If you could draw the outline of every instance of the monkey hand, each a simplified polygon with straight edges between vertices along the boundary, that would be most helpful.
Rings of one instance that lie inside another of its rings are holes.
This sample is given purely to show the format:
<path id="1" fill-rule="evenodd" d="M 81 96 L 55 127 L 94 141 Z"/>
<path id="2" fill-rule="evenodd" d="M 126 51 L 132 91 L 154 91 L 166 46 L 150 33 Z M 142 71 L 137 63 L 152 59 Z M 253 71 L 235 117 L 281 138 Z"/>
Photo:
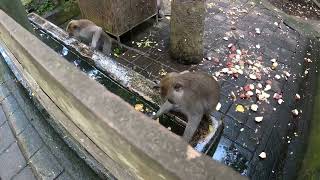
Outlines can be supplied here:
<path id="1" fill-rule="evenodd" d="M 90 45 L 89 49 L 94 52 L 95 48 L 91 46 Z"/>

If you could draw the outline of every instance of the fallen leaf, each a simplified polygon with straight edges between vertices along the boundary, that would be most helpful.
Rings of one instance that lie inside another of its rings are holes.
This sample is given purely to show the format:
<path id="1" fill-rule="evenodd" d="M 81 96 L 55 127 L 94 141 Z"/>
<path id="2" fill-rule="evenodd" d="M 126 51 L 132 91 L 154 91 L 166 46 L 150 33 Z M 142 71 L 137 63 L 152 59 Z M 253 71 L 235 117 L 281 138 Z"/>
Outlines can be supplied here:
<path id="1" fill-rule="evenodd" d="M 248 91 L 247 90 L 246 95 L 248 98 L 252 96 L 253 96 L 254 93 L 252 91 Z"/>
<path id="2" fill-rule="evenodd" d="M 242 105 L 237 105 L 236 107 L 236 111 L 239 112 L 243 113 L 245 110 L 244 106 Z"/>
<path id="3" fill-rule="evenodd" d="M 251 106 L 251 110 L 255 112 L 258 110 L 258 105 L 256 104 L 252 104 Z"/>
<path id="4" fill-rule="evenodd" d="M 259 155 L 260 158 L 262 159 L 266 159 L 267 156 L 265 152 L 261 152 Z"/>
<path id="5" fill-rule="evenodd" d="M 293 111 L 292 109 L 292 113 L 294 116 L 298 116 L 299 115 L 299 111 L 297 109 L 294 109 Z"/>
<path id="6" fill-rule="evenodd" d="M 284 102 L 282 99 L 279 99 L 278 102 L 279 106 L 280 105 Z"/>
<path id="7" fill-rule="evenodd" d="M 273 98 L 277 100 L 282 99 L 283 95 L 282 97 L 282 94 L 276 93 L 273 95 Z"/>
<path id="8" fill-rule="evenodd" d="M 221 104 L 219 101 L 216 107 L 216 110 L 219 111 L 220 110 L 222 105 Z"/>
<path id="9" fill-rule="evenodd" d="M 249 77 L 250 79 L 255 80 L 257 79 L 256 75 L 252 74 L 250 74 Z"/>
<path id="10" fill-rule="evenodd" d="M 211 125 L 209 125 L 209 132 L 213 132 L 213 126 Z"/>
<path id="11" fill-rule="evenodd" d="M 275 62 L 273 63 L 271 68 L 274 70 L 277 68 L 278 64 L 279 63 Z"/>
<path id="12" fill-rule="evenodd" d="M 143 112 L 143 104 L 136 104 L 134 108 L 135 108 L 136 112 L 137 111 Z"/>
<path id="13" fill-rule="evenodd" d="M 257 122 L 261 122 L 263 119 L 263 117 L 261 116 L 259 117 L 255 117 L 255 121 Z"/>
<path id="14" fill-rule="evenodd" d="M 255 28 L 256 35 L 257 34 L 261 34 L 261 30 L 259 28 Z"/>
<path id="15" fill-rule="evenodd" d="M 264 90 L 264 91 L 268 91 L 271 90 L 271 85 L 267 84 Z"/>

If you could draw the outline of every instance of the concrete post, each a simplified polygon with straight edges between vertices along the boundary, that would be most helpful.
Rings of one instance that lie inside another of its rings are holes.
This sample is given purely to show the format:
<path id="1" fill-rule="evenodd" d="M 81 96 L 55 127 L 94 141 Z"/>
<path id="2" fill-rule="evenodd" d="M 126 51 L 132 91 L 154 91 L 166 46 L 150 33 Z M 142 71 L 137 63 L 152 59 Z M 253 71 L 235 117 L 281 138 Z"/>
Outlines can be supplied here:
<path id="1" fill-rule="evenodd" d="M 205 0 L 172 0 L 171 9 L 171 23 L 170 46 L 170 55 L 180 63 L 185 64 L 191 64 L 198 63 L 202 60 L 203 56 L 203 35 L 204 29 L 205 7 Z"/>
<path id="2" fill-rule="evenodd" d="M 1 9 L 5 12 L 17 22 L 22 26 L 28 30 L 28 31 L 33 33 L 33 29 L 27 17 L 27 14 L 20 0 L 1 0 L 0 3 L 0 9 Z"/>

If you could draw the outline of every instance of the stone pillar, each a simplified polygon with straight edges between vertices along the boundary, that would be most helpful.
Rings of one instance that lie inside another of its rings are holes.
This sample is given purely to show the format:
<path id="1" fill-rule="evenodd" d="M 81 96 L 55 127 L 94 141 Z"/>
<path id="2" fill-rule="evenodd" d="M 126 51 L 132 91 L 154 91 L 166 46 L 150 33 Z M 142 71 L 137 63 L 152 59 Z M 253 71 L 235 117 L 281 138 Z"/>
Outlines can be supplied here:
<path id="1" fill-rule="evenodd" d="M 171 9 L 170 49 L 170 53 L 172 58 L 176 59 L 179 63 L 186 64 L 194 64 L 198 63 L 202 60 L 203 56 L 203 37 L 204 29 L 205 7 L 205 0 L 172 0 Z"/>
<path id="2" fill-rule="evenodd" d="M 0 9 L 1 9 L 7 14 L 11 17 L 22 26 L 28 30 L 28 31 L 33 32 L 33 29 L 27 17 L 27 14 L 25 9 L 20 0 L 0 0 Z"/>

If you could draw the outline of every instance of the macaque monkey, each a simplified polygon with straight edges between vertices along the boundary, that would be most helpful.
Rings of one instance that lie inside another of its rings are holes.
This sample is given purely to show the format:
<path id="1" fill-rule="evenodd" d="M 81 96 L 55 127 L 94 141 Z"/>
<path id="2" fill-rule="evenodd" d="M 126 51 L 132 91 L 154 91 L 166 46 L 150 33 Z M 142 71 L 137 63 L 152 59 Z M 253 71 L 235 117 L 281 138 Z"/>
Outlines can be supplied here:
<path id="1" fill-rule="evenodd" d="M 183 71 L 185 72 L 177 73 L 173 72 L 166 75 L 160 82 L 160 95 L 165 101 L 156 114 L 153 118 L 156 119 L 161 115 L 170 111 L 174 111 L 182 113 L 186 116 L 188 121 L 183 135 L 183 139 L 189 142 L 192 138 L 198 127 L 203 116 L 210 118 L 210 114 L 215 110 L 219 100 L 220 93 L 220 89 L 219 85 L 215 79 L 211 76 L 205 73 L 199 72 L 193 72 Z"/>
<path id="2" fill-rule="evenodd" d="M 90 46 L 90 48 L 99 50 L 108 55 L 111 53 L 111 48 L 112 42 L 111 37 L 104 32 L 101 27 L 98 26 L 92 22 L 86 19 L 82 19 L 78 20 L 73 20 L 68 23 L 66 30 L 68 32 L 69 36 L 74 37 Z"/>
<path id="3" fill-rule="evenodd" d="M 163 18 L 165 16 L 164 9 L 165 11 L 164 6 L 163 0 L 157 0 L 157 4 L 158 16 L 159 18 Z"/>

